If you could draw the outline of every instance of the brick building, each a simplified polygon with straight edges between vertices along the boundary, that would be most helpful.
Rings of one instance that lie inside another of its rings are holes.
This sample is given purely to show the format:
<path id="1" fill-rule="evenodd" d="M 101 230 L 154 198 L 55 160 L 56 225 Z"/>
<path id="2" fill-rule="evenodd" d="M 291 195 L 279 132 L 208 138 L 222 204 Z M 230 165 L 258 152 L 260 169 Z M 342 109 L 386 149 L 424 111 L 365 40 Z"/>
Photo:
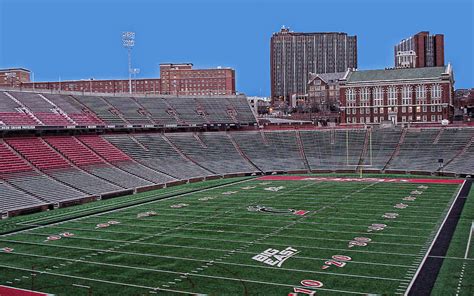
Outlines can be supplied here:
<path id="1" fill-rule="evenodd" d="M 345 33 L 301 33 L 293 32 L 288 29 L 283 27 L 280 32 L 274 33 L 271 38 L 270 47 L 271 97 L 273 101 L 278 100 L 282 100 L 288 103 L 290 98 L 303 96 L 307 94 L 307 83 L 309 79 L 309 73 L 327 73 L 344 72 L 349 68 L 357 68 L 357 36 L 349 36 Z"/>
<path id="2" fill-rule="evenodd" d="M 138 93 L 143 94 L 147 93 L 160 94 L 189 95 L 232 95 L 236 93 L 235 86 L 235 70 L 230 68 L 200 69 L 192 69 L 192 64 L 189 63 L 185 64 L 160 64 L 160 78 L 132 79 L 132 93 Z M 89 79 L 60 81 L 36 82 L 30 81 L 29 75 L 30 71 L 25 69 L 5 69 L 0 71 L 0 86 L 15 87 L 26 89 L 37 89 L 84 92 L 99 93 L 129 93 L 129 81 L 126 79 L 115 79 L 103 80 Z"/>
<path id="3" fill-rule="evenodd" d="M 327 112 L 336 111 L 339 109 L 340 101 L 339 88 L 339 80 L 343 78 L 346 72 L 338 72 L 336 73 L 328 73 L 320 74 L 310 73 L 310 78 L 308 82 L 308 91 L 307 102 L 311 107 L 316 109 L 315 111 Z"/>
<path id="4" fill-rule="evenodd" d="M 161 93 L 165 94 L 192 95 L 230 95 L 236 93 L 235 86 L 235 70 L 230 68 L 204 69 L 192 69 L 193 64 L 189 63 L 179 64 L 160 64 Z"/>
<path id="5" fill-rule="evenodd" d="M 66 91 L 72 91 L 94 93 L 129 93 L 129 81 L 124 79 L 105 80 L 83 79 L 84 80 L 79 80 L 48 82 L 26 82 L 21 84 L 21 87 L 25 89 L 53 90 Z M 161 93 L 161 82 L 159 78 L 151 78 L 149 79 L 132 79 L 132 93 Z"/>
<path id="6" fill-rule="evenodd" d="M 348 71 L 340 82 L 341 120 L 342 124 L 376 124 L 391 120 L 394 124 L 411 122 L 438 123 L 445 119 L 453 120 L 454 79 L 451 65 L 449 64 L 445 67 L 405 68 L 380 70 Z"/>
<path id="7" fill-rule="evenodd" d="M 395 66 L 396 68 L 435 67 L 439 67 L 444 66 L 444 35 L 441 34 L 431 35 L 426 31 L 415 34 L 415 35 L 401 41 L 401 42 L 394 46 Z"/>
<path id="8" fill-rule="evenodd" d="M 3 85 L 11 87 L 17 87 L 21 85 L 22 83 L 29 82 L 31 73 L 30 70 L 22 68 L 11 68 L 7 69 L 0 69 L 0 85 Z"/>

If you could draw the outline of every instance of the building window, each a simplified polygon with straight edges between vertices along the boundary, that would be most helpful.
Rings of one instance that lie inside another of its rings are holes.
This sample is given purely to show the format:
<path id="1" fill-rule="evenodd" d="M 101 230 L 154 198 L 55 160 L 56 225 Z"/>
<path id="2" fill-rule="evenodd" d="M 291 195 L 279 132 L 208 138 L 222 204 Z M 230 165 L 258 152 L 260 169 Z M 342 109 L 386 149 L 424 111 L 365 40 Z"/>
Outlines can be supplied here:
<path id="1" fill-rule="evenodd" d="M 427 116 L 425 115 L 423 115 L 423 122 L 427 122 Z"/>
<path id="2" fill-rule="evenodd" d="M 364 117 L 360 117 L 360 123 L 364 123 Z"/>
<path id="3" fill-rule="evenodd" d="M 442 121 L 442 115 L 438 115 L 438 121 Z"/>
<path id="4" fill-rule="evenodd" d="M 380 120 L 379 118 L 380 122 L 382 122 L 384 121 L 384 117 L 382 116 L 380 116 Z"/>
<path id="5" fill-rule="evenodd" d="M 431 98 L 434 99 L 440 99 L 441 97 L 441 86 L 438 84 L 436 84 L 431 87 Z"/>
<path id="6" fill-rule="evenodd" d="M 351 123 L 351 118 L 349 117 L 346 118 L 347 123 Z"/>
<path id="7" fill-rule="evenodd" d="M 436 106 L 431 106 L 430 110 L 431 108 L 431 112 L 436 112 Z"/>
<path id="8" fill-rule="evenodd" d="M 348 101 L 355 101 L 356 99 L 356 94 L 354 89 L 350 88 L 346 90 L 346 96 Z"/>
<path id="9" fill-rule="evenodd" d="M 416 98 L 419 99 L 425 99 L 426 97 L 426 86 L 424 85 L 418 85 L 416 88 Z"/>
<path id="10" fill-rule="evenodd" d="M 402 122 L 406 122 L 406 116 L 402 116 Z"/>
<path id="11" fill-rule="evenodd" d="M 374 117 L 374 123 L 378 123 L 378 117 Z"/>
<path id="12" fill-rule="evenodd" d="M 374 108 L 373 110 L 374 114 L 377 114 L 378 112 L 378 108 Z"/>
<path id="13" fill-rule="evenodd" d="M 436 121 L 436 116 L 435 115 L 431 115 L 431 120 L 432 122 Z"/>
<path id="14" fill-rule="evenodd" d="M 397 90 L 395 86 L 390 86 L 388 89 L 388 105 L 395 106 L 393 105 L 397 105 Z"/>
<path id="15" fill-rule="evenodd" d="M 360 114 L 365 114 L 365 109 L 363 108 L 360 109 Z"/>
<path id="16" fill-rule="evenodd" d="M 423 112 L 427 112 L 427 106 L 425 105 L 423 106 L 422 107 Z"/>
<path id="17" fill-rule="evenodd" d="M 406 113 L 406 107 L 402 107 L 402 113 Z"/>
<path id="18" fill-rule="evenodd" d="M 374 90 L 374 106 L 382 106 L 383 104 L 383 89 L 380 87 L 376 87 Z"/>
<path id="19" fill-rule="evenodd" d="M 384 113 L 384 109 L 382 106 L 379 110 L 382 115 Z"/>
<path id="20" fill-rule="evenodd" d="M 370 123 L 371 122 L 370 117 L 366 117 L 366 123 Z"/>
<path id="21" fill-rule="evenodd" d="M 403 86 L 402 91 L 402 105 L 410 105 L 411 103 L 411 87 L 409 86 Z"/>
<path id="22" fill-rule="evenodd" d="M 370 92 L 369 88 L 365 87 L 366 88 L 362 88 L 360 94 L 361 105 L 366 106 L 367 106 L 370 96 Z"/>
<path id="23" fill-rule="evenodd" d="M 438 105 L 440 106 L 437 106 L 437 108 L 438 112 L 442 112 L 442 106 Z"/>

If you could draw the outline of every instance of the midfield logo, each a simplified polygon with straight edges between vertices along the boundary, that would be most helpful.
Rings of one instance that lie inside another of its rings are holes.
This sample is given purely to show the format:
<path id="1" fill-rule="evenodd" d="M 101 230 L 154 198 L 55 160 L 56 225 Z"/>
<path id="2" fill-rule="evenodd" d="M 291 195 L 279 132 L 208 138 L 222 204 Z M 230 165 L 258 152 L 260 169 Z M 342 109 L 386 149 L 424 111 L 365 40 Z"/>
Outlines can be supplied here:
<path id="1" fill-rule="evenodd" d="M 282 267 L 281 266 L 285 261 L 298 253 L 299 252 L 295 249 L 290 247 L 287 247 L 287 248 L 281 251 L 280 251 L 276 249 L 270 248 L 259 254 L 252 257 L 252 259 L 263 263 L 272 266 Z"/>
<path id="2" fill-rule="evenodd" d="M 303 216 L 310 212 L 306 210 L 285 209 L 275 209 L 275 208 L 258 205 L 252 205 L 247 207 L 247 210 L 253 212 L 259 212 L 275 214 L 292 214 L 302 216 Z"/>

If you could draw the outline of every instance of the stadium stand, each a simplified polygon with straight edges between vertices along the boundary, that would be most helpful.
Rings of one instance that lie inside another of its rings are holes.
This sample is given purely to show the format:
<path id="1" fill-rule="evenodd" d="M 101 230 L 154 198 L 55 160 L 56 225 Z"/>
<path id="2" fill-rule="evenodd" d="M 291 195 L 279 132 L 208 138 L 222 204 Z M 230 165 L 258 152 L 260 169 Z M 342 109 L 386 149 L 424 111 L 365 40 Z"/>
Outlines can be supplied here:
<path id="1" fill-rule="evenodd" d="M 306 170 L 304 162 L 299 153 L 298 149 L 294 144 L 296 140 L 294 132 L 284 131 L 283 132 L 277 131 L 278 134 L 259 132 L 236 132 L 230 134 L 238 146 L 249 159 L 261 170 L 265 172 L 280 171 L 287 171 Z"/>
<path id="2" fill-rule="evenodd" d="M 147 117 L 147 113 L 143 107 L 139 105 L 133 98 L 123 97 L 116 97 L 110 98 L 104 97 L 103 99 L 106 101 L 118 111 L 126 121 L 133 125 L 146 125 L 155 124 L 152 120 Z"/>
<path id="3" fill-rule="evenodd" d="M 75 124 L 61 109 L 54 105 L 46 99 L 40 94 L 24 92 L 10 92 L 10 95 L 17 99 L 26 108 L 40 121 L 42 125 L 49 126 L 67 126 Z"/>
<path id="4" fill-rule="evenodd" d="M 122 127 L 141 127 L 145 128 L 156 127 L 180 127 L 212 125 L 255 125 L 257 121 L 245 97 L 241 96 L 223 97 L 168 97 L 164 98 L 154 97 L 93 96 L 81 95 L 74 93 L 67 94 L 29 91 L 2 91 L 0 95 L 0 129 L 6 129 L 10 127 L 82 127 L 86 126 L 114 128 L 115 126 Z"/>
<path id="5" fill-rule="evenodd" d="M 84 105 L 90 110 L 102 121 L 107 125 L 117 125 L 121 126 L 129 124 L 120 113 L 118 110 L 99 97 L 93 96 L 74 96 L 74 98 Z"/>
<path id="6" fill-rule="evenodd" d="M 40 124 L 32 115 L 28 114 L 24 107 L 17 101 L 14 100 L 14 98 L 10 97 L 8 93 L 4 92 L 0 92 L 0 127 L 4 126 L 34 126 Z"/>
<path id="7" fill-rule="evenodd" d="M 185 133 L 167 134 L 167 138 L 181 151 L 191 159 L 212 172 L 219 174 L 244 173 L 251 172 L 256 172 L 256 169 L 243 159 L 241 155 L 237 152 L 225 133 L 205 133 L 199 134 Z"/>
<path id="8" fill-rule="evenodd" d="M 78 102 L 70 95 L 54 94 L 44 94 L 42 95 L 52 102 L 68 115 L 76 124 L 80 126 L 101 125 L 105 125 L 105 123 L 103 122 L 94 115 L 94 113 Z"/>
<path id="9" fill-rule="evenodd" d="M 65 137 L 48 137 L 44 139 L 47 142 L 58 151 L 77 166 L 93 175 L 108 181 L 116 185 L 126 188 L 132 188 L 152 185 L 152 183 L 136 176 L 121 170 L 109 164 L 83 143 L 78 140 L 77 138 L 64 136 Z M 86 141 L 91 142 L 96 144 L 97 137 L 88 137 Z"/>
<path id="10" fill-rule="evenodd" d="M 0 188 L 1 198 L 0 209 L 0 213 L 13 211 L 23 209 L 33 208 L 37 208 L 42 206 L 47 205 L 47 203 L 36 198 L 22 191 L 16 189 L 10 185 L 0 180 Z"/>

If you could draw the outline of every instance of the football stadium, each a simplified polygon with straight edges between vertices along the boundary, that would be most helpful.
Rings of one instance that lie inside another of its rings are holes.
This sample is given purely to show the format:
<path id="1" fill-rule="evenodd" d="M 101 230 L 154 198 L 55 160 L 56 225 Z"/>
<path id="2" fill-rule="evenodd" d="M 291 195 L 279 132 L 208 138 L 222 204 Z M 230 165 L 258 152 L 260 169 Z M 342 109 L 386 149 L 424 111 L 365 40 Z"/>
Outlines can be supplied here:
<path id="1" fill-rule="evenodd" d="M 363 125 L 324 127 L 297 125 L 261 126 L 244 96 L 197 96 L 193 97 L 105 95 L 3 89 L 0 93 L 0 257 L 0 295 L 387 295 L 473 295 L 474 261 L 473 241 L 474 197 L 471 176 L 474 172 L 474 127 L 450 125 L 401 126 Z"/>

